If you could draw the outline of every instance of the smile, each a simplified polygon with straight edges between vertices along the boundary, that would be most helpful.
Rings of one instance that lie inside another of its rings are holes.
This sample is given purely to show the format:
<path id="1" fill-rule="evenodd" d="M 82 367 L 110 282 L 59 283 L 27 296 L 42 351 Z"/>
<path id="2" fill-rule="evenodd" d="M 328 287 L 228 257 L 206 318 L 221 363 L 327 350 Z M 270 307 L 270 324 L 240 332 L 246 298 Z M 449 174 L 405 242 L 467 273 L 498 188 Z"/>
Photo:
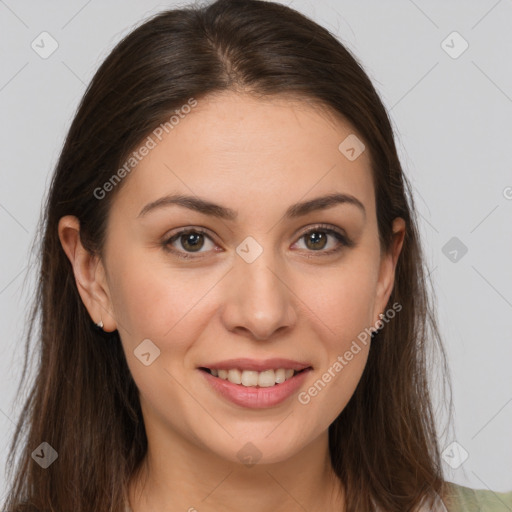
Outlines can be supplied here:
<path id="1" fill-rule="evenodd" d="M 279 405 L 298 391 L 312 368 L 310 367 L 298 370 L 280 368 L 261 371 L 233 369 L 210 369 L 202 366 L 199 370 L 215 393 L 235 404 L 243 407 L 256 408 L 265 408 Z"/>
<path id="2" fill-rule="evenodd" d="M 270 387 L 282 383 L 291 378 L 300 372 L 289 368 L 287 369 L 282 368 L 276 369 L 269 369 L 261 372 L 250 370 L 241 370 L 236 368 L 227 370 L 221 369 L 215 369 L 203 368 L 212 375 L 221 379 L 226 380 L 234 384 L 240 384 L 247 387 Z"/>

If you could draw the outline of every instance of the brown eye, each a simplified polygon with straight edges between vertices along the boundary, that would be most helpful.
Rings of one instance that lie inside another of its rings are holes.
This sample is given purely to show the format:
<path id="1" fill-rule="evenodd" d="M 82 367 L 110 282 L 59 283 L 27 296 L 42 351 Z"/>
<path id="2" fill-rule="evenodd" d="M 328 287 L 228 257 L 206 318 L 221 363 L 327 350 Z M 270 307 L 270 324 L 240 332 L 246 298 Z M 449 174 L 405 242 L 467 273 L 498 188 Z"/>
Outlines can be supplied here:
<path id="1" fill-rule="evenodd" d="M 313 250 L 319 250 L 323 249 L 326 245 L 328 239 L 328 235 L 324 232 L 320 231 L 312 231 L 305 235 L 304 237 L 306 241 L 306 246 Z"/>
<path id="2" fill-rule="evenodd" d="M 191 253 L 203 253 L 208 251 L 202 251 L 207 241 L 211 242 L 212 248 L 216 246 L 211 239 L 206 233 L 206 232 L 200 229 L 188 229 L 186 230 L 182 230 L 165 240 L 162 244 L 165 249 L 176 254 L 181 257 L 186 258 L 192 258 L 195 256 L 190 256 Z"/>
<path id="3" fill-rule="evenodd" d="M 318 255 L 328 255 L 339 252 L 346 247 L 353 247 L 354 243 L 343 234 L 334 229 L 321 225 L 313 228 L 302 234 L 298 241 L 304 240 L 305 249 L 309 252 L 318 252 Z M 330 240 L 334 240 L 331 243 Z"/>
<path id="4" fill-rule="evenodd" d="M 179 238 L 182 247 L 186 250 L 197 251 L 201 249 L 204 244 L 204 236 L 203 234 L 192 232 L 194 233 L 189 233 L 180 235 Z"/>

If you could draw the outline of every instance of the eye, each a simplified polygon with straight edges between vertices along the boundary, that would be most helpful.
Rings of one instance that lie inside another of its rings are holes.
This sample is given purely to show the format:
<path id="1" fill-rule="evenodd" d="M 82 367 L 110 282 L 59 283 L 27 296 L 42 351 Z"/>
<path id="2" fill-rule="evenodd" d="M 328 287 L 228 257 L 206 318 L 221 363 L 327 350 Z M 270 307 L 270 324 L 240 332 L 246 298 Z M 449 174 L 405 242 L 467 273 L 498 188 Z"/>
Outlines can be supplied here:
<path id="1" fill-rule="evenodd" d="M 187 228 L 176 233 L 163 241 L 162 245 L 164 249 L 184 259 L 195 259 L 194 253 L 203 253 L 213 249 L 217 246 L 208 234 L 206 230 L 199 228 Z M 319 253 L 318 256 L 327 256 L 339 252 L 345 247 L 351 247 L 355 244 L 341 232 L 328 225 L 317 225 L 304 232 L 300 237 L 299 241 L 305 240 L 306 251 Z M 334 241 L 334 247 L 324 250 L 329 244 L 329 238 Z M 210 247 L 205 246 L 205 241 L 209 241 Z"/>
<path id="2" fill-rule="evenodd" d="M 195 257 L 188 254 L 193 253 L 206 252 L 209 250 L 203 251 L 200 250 L 205 247 L 205 239 L 209 240 L 211 244 L 215 247 L 215 245 L 209 235 L 208 236 L 206 231 L 200 228 L 189 228 L 180 231 L 165 240 L 162 244 L 166 250 L 176 254 L 180 257 L 187 259 L 191 259 Z M 181 250 L 176 248 L 175 244 L 181 246 Z"/>
<path id="3" fill-rule="evenodd" d="M 305 240 L 304 241 L 306 248 L 310 252 L 319 252 L 323 256 L 339 252 L 345 247 L 351 247 L 354 245 L 352 241 L 347 238 L 344 234 L 328 225 L 317 225 L 305 232 L 300 236 L 299 241 Z M 329 244 L 329 238 L 334 239 L 334 246 L 326 250 L 325 249 Z"/>

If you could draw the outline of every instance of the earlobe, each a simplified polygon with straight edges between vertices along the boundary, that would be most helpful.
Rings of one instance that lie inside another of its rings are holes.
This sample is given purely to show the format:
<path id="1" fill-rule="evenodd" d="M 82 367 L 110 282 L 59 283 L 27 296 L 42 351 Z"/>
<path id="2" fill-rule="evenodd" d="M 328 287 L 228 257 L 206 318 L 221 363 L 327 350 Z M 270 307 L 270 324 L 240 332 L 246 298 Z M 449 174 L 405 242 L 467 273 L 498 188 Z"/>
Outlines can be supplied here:
<path id="1" fill-rule="evenodd" d="M 76 284 L 82 300 L 91 317 L 92 321 L 96 324 L 102 323 L 103 330 L 110 332 L 116 330 L 116 323 L 113 315 L 108 287 L 102 262 L 100 258 L 83 247 L 80 237 L 80 226 L 79 219 L 74 216 L 68 215 L 61 218 L 58 225 L 58 233 L 61 244 L 72 266 Z"/>

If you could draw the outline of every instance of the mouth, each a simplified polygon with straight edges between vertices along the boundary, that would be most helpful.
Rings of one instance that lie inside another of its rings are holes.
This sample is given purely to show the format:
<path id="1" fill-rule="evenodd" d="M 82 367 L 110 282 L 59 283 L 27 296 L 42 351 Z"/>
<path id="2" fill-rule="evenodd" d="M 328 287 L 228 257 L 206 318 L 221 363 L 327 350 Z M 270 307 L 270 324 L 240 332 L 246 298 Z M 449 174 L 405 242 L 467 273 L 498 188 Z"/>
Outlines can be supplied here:
<path id="1" fill-rule="evenodd" d="M 300 374 L 313 369 L 309 366 L 299 370 L 288 368 L 284 368 L 268 369 L 263 371 L 245 370 L 239 368 L 223 369 L 199 367 L 199 370 L 205 372 L 218 379 L 227 381 L 233 384 L 254 388 L 266 388 L 279 386 Z"/>
<path id="2" fill-rule="evenodd" d="M 259 409 L 275 407 L 287 404 L 294 404 L 288 400 L 296 394 L 305 384 L 309 374 L 314 370 L 312 366 L 287 360 L 273 359 L 273 364 L 268 361 L 240 360 L 241 359 L 214 363 L 210 367 L 206 366 L 197 367 L 198 372 L 202 375 L 207 386 L 218 396 L 236 405 L 244 408 Z"/>

